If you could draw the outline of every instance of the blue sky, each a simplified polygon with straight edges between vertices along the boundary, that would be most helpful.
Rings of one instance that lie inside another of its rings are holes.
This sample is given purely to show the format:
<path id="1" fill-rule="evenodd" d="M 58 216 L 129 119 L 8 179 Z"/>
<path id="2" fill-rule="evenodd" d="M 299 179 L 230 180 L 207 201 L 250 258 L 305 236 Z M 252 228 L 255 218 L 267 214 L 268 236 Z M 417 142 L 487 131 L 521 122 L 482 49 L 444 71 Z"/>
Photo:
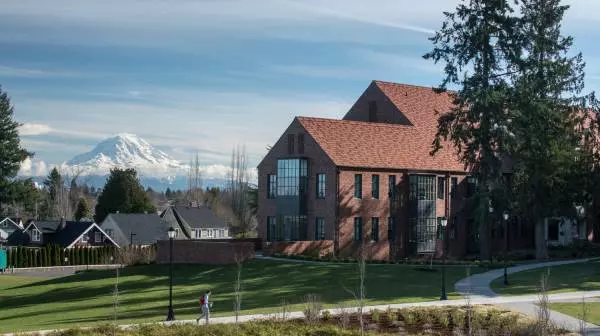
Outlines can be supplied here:
<path id="1" fill-rule="evenodd" d="M 4 2 L 0 8 L 0 83 L 11 95 L 17 120 L 23 123 L 22 138 L 28 149 L 36 152 L 34 170 L 41 172 L 50 164 L 57 164 L 91 148 L 99 141 L 120 132 L 135 133 L 179 160 L 187 160 L 198 150 L 203 165 L 227 164 L 234 144 L 246 144 L 251 165 L 256 165 L 266 152 L 265 147 L 275 142 L 295 115 L 340 118 L 373 79 L 432 86 L 438 84 L 442 75 L 440 68 L 420 58 L 431 46 L 427 38 L 439 27 L 443 11 L 453 9 L 458 0 L 308 0 L 212 1 L 190 0 L 52 0 L 19 0 Z M 595 40 L 600 34 L 600 0 L 570 0 L 571 8 L 563 29 L 575 37 L 575 50 L 582 51 L 587 62 L 587 90 L 600 89 L 600 49 Z"/>

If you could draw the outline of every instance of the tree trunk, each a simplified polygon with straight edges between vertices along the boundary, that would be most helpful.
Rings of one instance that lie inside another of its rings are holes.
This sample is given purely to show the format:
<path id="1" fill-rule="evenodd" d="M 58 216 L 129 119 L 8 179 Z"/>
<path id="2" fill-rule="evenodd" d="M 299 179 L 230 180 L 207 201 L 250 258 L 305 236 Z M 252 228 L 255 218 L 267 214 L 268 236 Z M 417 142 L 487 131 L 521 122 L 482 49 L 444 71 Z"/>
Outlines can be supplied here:
<path id="1" fill-rule="evenodd" d="M 544 260 L 548 258 L 547 248 L 545 234 L 545 220 L 541 219 L 535 219 L 535 235 L 536 257 L 537 260 Z"/>

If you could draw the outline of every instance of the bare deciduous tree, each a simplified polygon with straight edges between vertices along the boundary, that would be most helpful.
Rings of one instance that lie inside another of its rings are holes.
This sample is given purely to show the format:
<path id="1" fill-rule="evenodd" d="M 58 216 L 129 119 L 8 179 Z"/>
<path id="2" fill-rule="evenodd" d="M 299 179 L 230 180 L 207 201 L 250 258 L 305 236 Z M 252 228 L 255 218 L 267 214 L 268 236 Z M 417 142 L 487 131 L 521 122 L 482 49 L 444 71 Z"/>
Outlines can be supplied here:
<path id="1" fill-rule="evenodd" d="M 548 293 L 548 280 L 550 271 L 548 268 L 547 271 L 542 274 L 540 280 L 540 285 L 538 291 L 538 298 L 536 334 L 539 335 L 548 335 L 550 330 L 550 313 Z"/>
<path id="2" fill-rule="evenodd" d="M 234 257 L 236 265 L 236 279 L 234 287 L 234 306 L 235 324 L 237 325 L 241 309 L 242 297 L 242 271 L 244 259 L 242 256 L 236 253 Z"/>
<path id="3" fill-rule="evenodd" d="M 199 156 L 197 152 L 194 158 L 190 162 L 190 168 L 188 172 L 187 183 L 188 181 L 187 201 L 193 203 L 197 206 L 199 206 L 203 203 L 202 182 L 202 173 L 201 175 Z"/>
<path id="4" fill-rule="evenodd" d="M 366 261 L 367 257 L 365 249 L 361 246 L 358 251 L 357 256 L 357 274 L 359 278 L 358 281 L 358 288 L 354 291 L 346 289 L 351 295 L 353 295 L 358 305 L 358 310 L 360 330 L 361 335 L 364 335 L 365 328 L 364 325 L 364 316 L 363 318 L 366 295 Z"/>
<path id="5" fill-rule="evenodd" d="M 233 224 L 238 227 L 243 236 L 247 236 L 256 229 L 256 220 L 255 215 L 250 208 L 248 200 L 249 186 L 249 180 L 247 163 L 248 159 L 245 147 L 237 145 L 232 151 L 231 164 L 229 173 L 227 193 L 228 201 L 236 220 Z"/>

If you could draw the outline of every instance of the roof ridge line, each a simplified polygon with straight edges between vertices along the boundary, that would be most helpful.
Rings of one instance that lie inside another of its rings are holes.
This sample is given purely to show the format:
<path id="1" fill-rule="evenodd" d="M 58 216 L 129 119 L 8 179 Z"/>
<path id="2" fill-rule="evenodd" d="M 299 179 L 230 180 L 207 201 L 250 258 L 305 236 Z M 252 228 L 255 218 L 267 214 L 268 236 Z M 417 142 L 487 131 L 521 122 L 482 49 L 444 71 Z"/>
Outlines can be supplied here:
<path id="1" fill-rule="evenodd" d="M 392 128 L 399 127 L 409 129 L 418 129 L 414 125 L 394 124 L 390 123 L 374 122 L 362 121 L 352 120 L 338 119 L 322 118 L 316 117 L 296 116 L 295 118 L 299 119 L 323 121 L 327 121 L 344 123 L 361 125 L 365 125 L 381 127 L 388 127 Z"/>

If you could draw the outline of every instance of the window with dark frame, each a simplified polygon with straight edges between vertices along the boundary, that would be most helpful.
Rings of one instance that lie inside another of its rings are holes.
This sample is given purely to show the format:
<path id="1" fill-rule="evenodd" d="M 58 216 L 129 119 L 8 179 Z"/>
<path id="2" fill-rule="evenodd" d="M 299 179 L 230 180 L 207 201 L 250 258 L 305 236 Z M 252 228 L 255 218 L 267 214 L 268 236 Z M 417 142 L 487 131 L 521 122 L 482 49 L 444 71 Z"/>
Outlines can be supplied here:
<path id="1" fill-rule="evenodd" d="M 267 181 L 268 185 L 267 187 L 268 193 L 268 199 L 272 199 L 276 198 L 277 194 L 277 175 L 271 174 L 269 174 L 268 177 Z"/>
<path id="2" fill-rule="evenodd" d="M 440 177 L 442 176 L 438 177 L 438 181 L 437 196 L 438 199 L 444 199 L 445 197 L 445 177 Z"/>
<path id="3" fill-rule="evenodd" d="M 295 140 L 294 134 L 288 134 L 288 154 L 294 154 L 294 138 Z"/>
<path id="4" fill-rule="evenodd" d="M 296 197 L 306 192 L 308 185 L 308 161 L 305 159 L 280 159 L 277 163 L 277 197 Z"/>
<path id="5" fill-rule="evenodd" d="M 322 173 L 318 174 L 317 175 L 317 181 L 316 190 L 317 194 L 316 195 L 317 199 L 324 199 L 326 196 L 326 174 Z"/>
<path id="6" fill-rule="evenodd" d="M 371 240 L 375 242 L 379 241 L 379 218 L 377 217 L 372 217 L 371 222 L 372 226 L 371 227 Z"/>
<path id="7" fill-rule="evenodd" d="M 304 154 L 304 134 L 300 133 L 299 135 L 298 133 L 298 154 Z"/>
<path id="8" fill-rule="evenodd" d="M 457 186 L 458 188 L 458 178 L 456 177 L 451 177 L 451 196 L 452 198 L 456 197 L 456 195 L 458 191 Z"/>
<path id="9" fill-rule="evenodd" d="M 362 218 L 360 217 L 355 217 L 354 219 L 354 223 L 353 240 L 356 241 L 361 241 L 362 239 Z"/>
<path id="10" fill-rule="evenodd" d="M 355 174 L 354 189 L 354 197 L 359 199 L 362 198 L 362 174 Z"/>
<path id="11" fill-rule="evenodd" d="M 389 175 L 388 180 L 388 184 L 389 196 L 391 200 L 396 200 L 396 176 L 394 175 Z"/>
<path id="12" fill-rule="evenodd" d="M 315 240 L 325 240 L 325 228 L 324 223 L 325 221 L 323 217 L 318 217 L 316 218 L 315 235 Z"/>
<path id="13" fill-rule="evenodd" d="M 277 241 L 278 239 L 277 228 L 276 221 L 276 217 L 274 216 L 268 216 L 267 219 L 267 241 Z"/>
<path id="14" fill-rule="evenodd" d="M 467 179 L 467 197 L 469 197 L 473 195 L 474 194 L 478 184 L 477 177 L 473 176 L 468 176 Z"/>
<path id="15" fill-rule="evenodd" d="M 375 199 L 379 199 L 379 175 L 374 174 L 373 176 L 372 174 L 372 198 Z"/>
<path id="16" fill-rule="evenodd" d="M 395 239 L 395 233 L 396 229 L 395 222 L 395 218 L 393 217 L 388 217 L 388 240 L 392 241 L 393 240 Z"/>

